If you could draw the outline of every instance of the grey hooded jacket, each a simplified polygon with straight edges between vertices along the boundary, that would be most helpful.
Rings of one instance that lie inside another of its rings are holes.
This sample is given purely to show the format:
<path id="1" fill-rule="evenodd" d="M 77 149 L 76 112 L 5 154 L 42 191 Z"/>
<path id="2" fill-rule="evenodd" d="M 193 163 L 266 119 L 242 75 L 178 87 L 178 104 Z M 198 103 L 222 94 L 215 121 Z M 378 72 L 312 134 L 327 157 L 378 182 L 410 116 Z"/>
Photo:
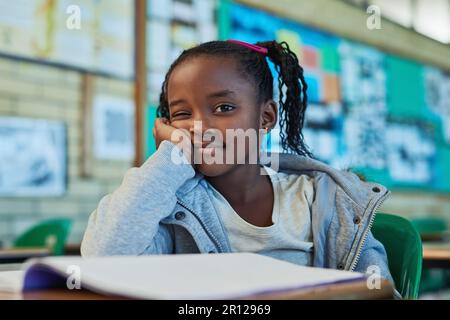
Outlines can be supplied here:
<path id="1" fill-rule="evenodd" d="M 117 190 L 103 198 L 95 211 L 91 214 L 82 243 L 81 251 L 84 256 L 168 254 L 177 253 L 221 253 L 232 251 L 220 216 L 216 211 L 207 194 L 205 185 L 201 183 L 203 176 L 195 171 L 190 164 L 175 164 L 171 159 L 172 152 L 180 150 L 169 141 L 163 141 L 156 152 L 140 167 L 130 169 L 125 176 L 121 185 Z M 334 169 L 318 161 L 294 155 L 279 154 L 279 170 L 285 172 L 310 175 L 314 182 L 314 198 L 312 206 L 312 228 L 314 248 L 313 266 L 353 271 L 366 272 L 369 266 L 378 266 L 382 277 L 392 281 L 387 264 L 386 252 L 382 244 L 373 237 L 370 230 L 377 209 L 390 193 L 383 185 L 361 181 L 355 174 Z"/>

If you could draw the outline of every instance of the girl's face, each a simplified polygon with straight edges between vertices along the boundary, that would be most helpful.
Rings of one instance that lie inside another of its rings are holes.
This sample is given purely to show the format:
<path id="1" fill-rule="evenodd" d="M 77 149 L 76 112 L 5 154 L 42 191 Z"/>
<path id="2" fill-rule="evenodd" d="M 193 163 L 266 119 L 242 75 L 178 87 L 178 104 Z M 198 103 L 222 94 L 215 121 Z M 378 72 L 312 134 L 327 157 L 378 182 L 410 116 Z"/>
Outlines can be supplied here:
<path id="1" fill-rule="evenodd" d="M 272 128 L 276 122 L 276 104 L 272 101 L 258 104 L 257 93 L 254 83 L 240 73 L 236 62 L 229 58 L 217 58 L 209 56 L 201 56 L 185 60 L 173 70 L 168 82 L 167 89 L 170 120 L 171 125 L 176 128 L 186 129 L 190 131 L 192 142 L 194 142 L 194 121 L 200 121 L 195 124 L 201 123 L 201 136 L 207 130 L 221 135 L 224 141 L 211 141 L 211 138 L 197 137 L 195 141 L 205 146 L 217 143 L 212 149 L 194 149 L 194 153 L 201 158 L 201 164 L 196 164 L 196 169 L 206 176 L 213 177 L 222 175 L 230 171 L 236 166 L 238 149 L 244 150 L 245 163 L 254 156 L 252 150 L 259 152 L 260 140 L 259 130 L 265 127 Z M 233 138 L 234 146 L 227 146 L 227 129 L 251 129 L 256 135 L 256 146 L 250 146 L 249 142 L 251 139 L 245 138 L 243 147 L 239 145 L 240 138 Z M 214 163 L 207 164 L 203 159 L 207 156 L 219 160 Z M 234 158 L 226 157 L 227 152 L 231 153 Z M 217 158 L 222 153 L 223 157 Z M 242 155 L 238 155 L 241 160 Z"/>

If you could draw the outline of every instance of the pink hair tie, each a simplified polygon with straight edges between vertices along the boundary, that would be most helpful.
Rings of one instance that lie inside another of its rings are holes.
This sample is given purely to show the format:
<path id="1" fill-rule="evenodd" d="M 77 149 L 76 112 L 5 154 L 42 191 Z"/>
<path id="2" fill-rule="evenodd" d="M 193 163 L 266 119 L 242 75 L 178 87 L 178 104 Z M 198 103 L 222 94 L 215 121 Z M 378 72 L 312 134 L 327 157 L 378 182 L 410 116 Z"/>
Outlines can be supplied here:
<path id="1" fill-rule="evenodd" d="M 227 42 L 230 42 L 241 45 L 248 48 L 252 50 L 263 54 L 267 54 L 268 53 L 268 49 L 260 46 L 255 45 L 245 42 L 237 40 L 227 40 Z"/>

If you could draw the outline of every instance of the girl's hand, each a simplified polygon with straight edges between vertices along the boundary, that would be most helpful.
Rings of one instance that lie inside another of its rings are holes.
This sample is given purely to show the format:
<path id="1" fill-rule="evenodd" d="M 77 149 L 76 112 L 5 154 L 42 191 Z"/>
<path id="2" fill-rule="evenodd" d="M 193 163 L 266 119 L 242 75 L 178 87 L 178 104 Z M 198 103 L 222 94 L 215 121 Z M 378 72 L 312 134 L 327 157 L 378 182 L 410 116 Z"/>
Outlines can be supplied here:
<path id="1" fill-rule="evenodd" d="M 155 121 L 153 129 L 153 135 L 155 139 L 156 144 L 156 148 L 159 148 L 160 143 L 165 140 L 171 141 L 171 137 L 176 128 L 170 125 L 168 119 L 164 118 L 156 118 Z"/>
<path id="2" fill-rule="evenodd" d="M 165 118 L 156 118 L 153 130 L 153 134 L 156 144 L 156 148 L 158 149 L 161 142 L 165 140 L 169 141 L 173 143 L 182 149 L 188 159 L 190 159 L 192 152 L 192 146 L 191 139 L 189 131 L 185 129 L 181 129 L 171 126 L 169 120 Z"/>

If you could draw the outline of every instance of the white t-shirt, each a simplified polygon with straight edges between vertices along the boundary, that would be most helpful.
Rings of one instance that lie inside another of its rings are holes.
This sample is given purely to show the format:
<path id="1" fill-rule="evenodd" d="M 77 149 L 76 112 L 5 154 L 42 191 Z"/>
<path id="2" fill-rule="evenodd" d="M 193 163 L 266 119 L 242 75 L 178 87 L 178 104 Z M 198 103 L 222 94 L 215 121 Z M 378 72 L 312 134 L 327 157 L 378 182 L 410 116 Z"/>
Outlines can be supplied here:
<path id="1" fill-rule="evenodd" d="M 206 182 L 207 189 L 214 206 L 222 218 L 233 252 L 252 252 L 262 254 L 301 265 L 312 265 L 312 257 L 313 247 L 311 225 L 311 205 L 313 200 L 314 190 L 311 178 L 305 175 L 299 175 L 276 172 L 270 168 L 264 167 L 268 173 L 274 190 L 274 205 L 272 215 L 272 225 L 268 227 L 260 227 L 250 224 L 239 216 L 225 198 L 210 184 Z"/>

